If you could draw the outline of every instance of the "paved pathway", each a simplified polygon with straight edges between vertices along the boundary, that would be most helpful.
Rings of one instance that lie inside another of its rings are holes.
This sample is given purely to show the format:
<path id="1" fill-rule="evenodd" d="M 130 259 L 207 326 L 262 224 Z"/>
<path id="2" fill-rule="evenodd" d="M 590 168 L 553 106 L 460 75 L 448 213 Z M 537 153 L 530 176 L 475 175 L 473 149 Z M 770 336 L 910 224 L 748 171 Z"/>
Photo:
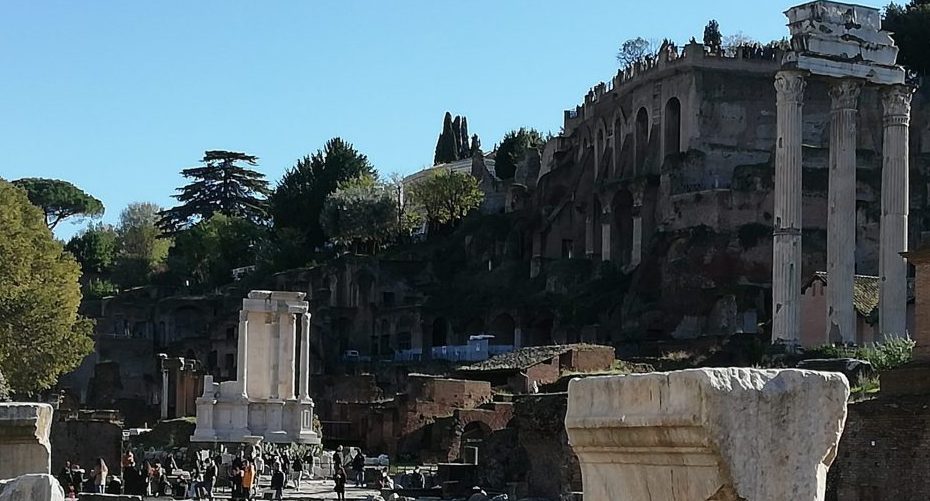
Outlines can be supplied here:
<path id="1" fill-rule="evenodd" d="M 301 484 L 299 489 L 288 488 L 283 491 L 283 499 L 288 500 L 311 500 L 315 501 L 332 500 L 336 500 L 337 498 L 333 490 L 334 486 L 334 482 L 330 480 L 304 480 Z M 379 491 L 355 488 L 350 485 L 346 490 L 346 500 L 363 500 L 368 498 L 368 496 L 378 495 Z M 264 492 L 270 492 L 269 485 L 269 477 L 263 476 L 260 483 L 259 495 L 252 498 L 254 499 L 263 499 Z M 229 489 L 218 489 L 214 499 L 221 500 L 229 500 Z"/>

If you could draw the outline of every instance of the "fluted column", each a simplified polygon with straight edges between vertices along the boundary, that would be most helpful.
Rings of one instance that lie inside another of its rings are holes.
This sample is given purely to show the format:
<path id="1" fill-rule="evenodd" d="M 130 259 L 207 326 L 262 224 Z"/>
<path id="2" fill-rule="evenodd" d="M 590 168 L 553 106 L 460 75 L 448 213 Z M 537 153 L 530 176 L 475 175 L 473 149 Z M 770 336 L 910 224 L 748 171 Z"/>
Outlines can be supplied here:
<path id="1" fill-rule="evenodd" d="M 851 79 L 842 79 L 831 83 L 829 90 L 831 102 L 830 147 L 827 231 L 827 305 L 826 342 L 856 342 L 856 319 L 853 301 L 853 286 L 855 270 L 856 215 L 856 120 L 858 101 L 862 85 L 860 81 Z"/>
<path id="2" fill-rule="evenodd" d="M 884 88 L 881 94 L 884 112 L 883 163 L 881 195 L 880 252 L 879 272 L 880 278 L 880 296 L 879 313 L 880 335 L 903 336 L 907 334 L 906 315 L 907 291 L 907 263 L 900 253 L 907 251 L 908 241 L 907 237 L 909 181 L 908 147 L 909 139 L 909 118 L 913 88 L 901 85 Z"/>
<path id="3" fill-rule="evenodd" d="M 299 380 L 299 388 L 300 398 L 303 402 L 309 400 L 309 374 L 310 328 L 310 321 L 311 317 L 310 313 L 304 313 L 300 315 L 301 321 L 300 353 Z"/>
<path id="4" fill-rule="evenodd" d="M 792 71 L 781 71 L 776 74 L 775 84 L 777 99 L 777 140 L 776 145 L 773 246 L 772 309 L 773 320 L 772 341 L 782 340 L 792 346 L 800 341 L 800 299 L 802 250 L 801 246 L 802 146 L 802 115 L 804 92 L 806 85 L 804 73 Z"/>
<path id="5" fill-rule="evenodd" d="M 237 379 L 241 387 L 241 398 L 248 399 L 247 384 L 248 343 L 247 339 L 248 325 L 248 311 L 242 310 L 239 315 L 238 335 L 237 356 Z"/>

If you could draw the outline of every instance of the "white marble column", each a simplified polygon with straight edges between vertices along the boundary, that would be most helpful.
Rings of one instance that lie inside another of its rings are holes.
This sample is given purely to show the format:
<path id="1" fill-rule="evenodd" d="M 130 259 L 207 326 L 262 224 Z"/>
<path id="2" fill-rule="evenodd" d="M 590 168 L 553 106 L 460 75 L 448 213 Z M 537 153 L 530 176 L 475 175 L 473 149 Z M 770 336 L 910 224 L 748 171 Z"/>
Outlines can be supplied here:
<path id="1" fill-rule="evenodd" d="M 802 115 L 804 92 L 806 85 L 804 73 L 791 71 L 781 71 L 776 74 L 775 83 L 777 102 L 777 135 L 775 165 L 773 249 L 772 306 L 773 323 L 772 332 L 772 342 L 781 340 L 793 346 L 800 341 L 800 299 L 802 250 L 801 246 L 802 150 Z"/>
<path id="2" fill-rule="evenodd" d="M 237 356 L 237 379 L 241 387 L 240 394 L 242 399 L 248 399 L 247 384 L 248 370 L 247 372 L 248 354 L 248 343 L 247 339 L 248 325 L 248 311 L 242 310 L 239 315 Z"/>
<path id="3" fill-rule="evenodd" d="M 301 321 L 300 353 L 299 380 L 299 397 L 301 401 L 309 400 L 309 375 L 310 369 L 309 364 L 310 342 L 310 321 L 311 317 L 310 313 L 303 313 L 300 315 Z"/>
<path id="4" fill-rule="evenodd" d="M 884 127 L 880 235 L 880 296 L 879 313 L 880 335 L 902 337 L 907 334 L 906 314 L 907 294 L 907 263 L 900 253 L 908 250 L 907 228 L 909 207 L 909 165 L 908 156 L 910 107 L 914 88 L 897 84 L 882 90 L 882 100 L 884 111 Z"/>
<path id="5" fill-rule="evenodd" d="M 853 301 L 853 286 L 855 270 L 856 221 L 856 120 L 858 101 L 862 85 L 861 81 L 850 79 L 839 79 L 830 84 L 831 109 L 827 233 L 827 305 L 826 342 L 856 342 L 856 319 Z"/>
<path id="6" fill-rule="evenodd" d="M 277 377 L 278 397 L 285 400 L 294 398 L 295 362 L 295 351 L 294 347 L 296 335 L 295 322 L 295 314 L 288 312 L 281 312 L 278 317 L 278 350 L 279 348 Z"/>

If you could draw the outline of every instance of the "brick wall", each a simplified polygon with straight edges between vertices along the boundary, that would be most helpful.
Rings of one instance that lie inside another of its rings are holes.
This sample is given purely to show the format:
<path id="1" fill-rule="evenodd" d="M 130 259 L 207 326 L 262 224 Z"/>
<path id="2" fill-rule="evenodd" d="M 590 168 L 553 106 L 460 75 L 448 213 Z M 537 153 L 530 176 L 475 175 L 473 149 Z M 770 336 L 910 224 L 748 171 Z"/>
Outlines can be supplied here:
<path id="1" fill-rule="evenodd" d="M 891 398 L 887 397 L 851 404 L 848 409 L 848 418 L 838 450 L 838 455 L 828 474 L 827 501 L 875 501 L 920 500 L 930 499 L 930 395 Z"/>
<path id="2" fill-rule="evenodd" d="M 613 347 L 607 346 L 592 346 L 587 348 L 576 349 L 563 354 L 560 358 L 560 363 L 562 370 L 574 372 L 596 372 L 610 369 L 615 359 L 615 351 Z"/>

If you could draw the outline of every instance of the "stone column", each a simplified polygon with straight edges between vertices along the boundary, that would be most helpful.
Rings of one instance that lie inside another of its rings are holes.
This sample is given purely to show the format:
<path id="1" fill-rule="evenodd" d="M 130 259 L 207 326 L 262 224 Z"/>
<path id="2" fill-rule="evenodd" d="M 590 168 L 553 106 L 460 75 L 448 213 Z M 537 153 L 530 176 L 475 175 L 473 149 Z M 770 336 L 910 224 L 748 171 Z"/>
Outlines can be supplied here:
<path id="1" fill-rule="evenodd" d="M 856 216 L 856 122 L 858 99 L 862 85 L 860 81 L 852 79 L 840 79 L 831 84 L 829 91 L 831 102 L 830 147 L 827 234 L 827 305 L 826 342 L 856 342 L 856 319 L 853 301 L 853 286 L 855 270 Z"/>
<path id="2" fill-rule="evenodd" d="M 248 321 L 248 312 L 242 309 L 239 316 L 237 354 L 237 380 L 241 387 L 240 392 L 241 399 L 248 399 L 247 384 L 248 342 L 247 344 Z"/>
<path id="3" fill-rule="evenodd" d="M 640 265 L 642 253 L 642 227 L 641 206 L 635 206 L 633 209 L 632 234 L 632 244 L 630 260 L 630 267 L 633 268 Z"/>
<path id="4" fill-rule="evenodd" d="M 800 340 L 800 299 L 802 250 L 801 246 L 802 146 L 802 111 L 805 86 L 804 73 L 792 71 L 781 71 L 776 74 L 775 84 L 777 99 L 777 140 L 776 144 L 773 245 L 772 310 L 773 319 L 772 342 L 781 340 L 795 346 Z"/>
<path id="5" fill-rule="evenodd" d="M 299 382 L 300 401 L 305 401 L 310 399 L 309 392 L 309 377 L 310 329 L 310 321 L 311 317 L 310 313 L 303 313 L 300 315 L 301 321 L 300 355 Z"/>
<path id="6" fill-rule="evenodd" d="M 611 261 L 611 214 L 610 210 L 605 208 L 602 212 L 601 219 L 602 223 L 602 261 Z"/>
<path id="7" fill-rule="evenodd" d="M 592 215 L 588 214 L 585 218 L 585 257 L 588 259 L 592 259 L 594 252 L 594 221 Z"/>
<path id="8" fill-rule="evenodd" d="M 907 251 L 907 237 L 909 181 L 908 145 L 909 141 L 909 119 L 913 87 L 898 85 L 882 89 L 882 100 L 884 112 L 883 167 L 882 174 L 879 271 L 880 283 L 879 321 L 881 335 L 904 337 L 907 333 L 906 315 L 907 295 L 907 265 L 900 253 Z"/>

